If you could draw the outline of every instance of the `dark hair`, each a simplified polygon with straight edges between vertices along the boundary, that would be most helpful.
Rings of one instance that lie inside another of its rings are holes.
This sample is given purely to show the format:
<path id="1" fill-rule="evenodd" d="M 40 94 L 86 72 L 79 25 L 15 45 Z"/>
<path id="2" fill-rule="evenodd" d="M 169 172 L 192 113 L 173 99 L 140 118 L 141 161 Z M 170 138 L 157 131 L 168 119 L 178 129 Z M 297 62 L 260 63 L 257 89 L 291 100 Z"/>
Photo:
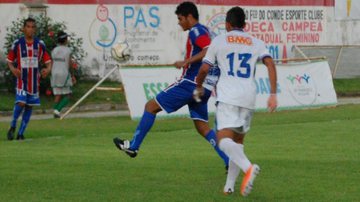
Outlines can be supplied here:
<path id="1" fill-rule="evenodd" d="M 57 34 L 57 39 L 58 43 L 62 44 L 67 40 L 68 34 L 67 33 L 63 31 L 59 31 Z"/>
<path id="2" fill-rule="evenodd" d="M 25 27 L 28 22 L 31 22 L 36 23 L 35 19 L 34 19 L 30 17 L 28 17 L 28 18 L 24 20 L 23 27 Z"/>
<path id="3" fill-rule="evenodd" d="M 226 22 L 230 23 L 231 26 L 235 28 L 243 28 L 245 25 L 245 13 L 243 9 L 239 7 L 233 7 L 227 12 L 226 17 Z"/>
<path id="4" fill-rule="evenodd" d="M 197 20 L 199 20 L 199 14 L 196 5 L 192 2 L 184 2 L 180 4 L 179 4 L 176 9 L 175 14 L 185 16 L 185 17 L 189 15 L 190 14 Z"/>

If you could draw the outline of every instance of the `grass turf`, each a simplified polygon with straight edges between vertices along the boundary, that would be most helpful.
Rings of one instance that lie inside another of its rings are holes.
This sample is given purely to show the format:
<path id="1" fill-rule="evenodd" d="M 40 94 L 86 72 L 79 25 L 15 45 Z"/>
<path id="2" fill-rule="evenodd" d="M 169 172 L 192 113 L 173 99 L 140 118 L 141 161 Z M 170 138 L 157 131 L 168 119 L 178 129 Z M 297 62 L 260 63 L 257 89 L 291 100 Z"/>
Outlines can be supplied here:
<path id="1" fill-rule="evenodd" d="M 246 198 L 240 197 L 238 188 L 232 196 L 223 196 L 222 191 L 226 176 L 222 162 L 207 142 L 197 135 L 192 123 L 189 119 L 176 119 L 158 120 L 145 140 L 138 157 L 132 159 L 117 150 L 111 141 L 114 136 L 130 138 L 137 123 L 126 117 L 55 120 L 32 120 L 26 132 L 27 141 L 6 141 L 6 132 L 9 123 L 1 122 L 0 126 L 2 135 L 0 139 L 0 186 L 1 194 L 0 201 L 357 201 L 360 196 L 360 155 L 358 130 L 360 132 L 360 105 L 348 105 L 332 108 L 297 111 L 283 111 L 272 114 L 264 113 L 255 113 L 251 130 L 246 138 L 245 151 L 251 161 L 259 164 L 262 170 L 255 183 L 253 192 Z"/>

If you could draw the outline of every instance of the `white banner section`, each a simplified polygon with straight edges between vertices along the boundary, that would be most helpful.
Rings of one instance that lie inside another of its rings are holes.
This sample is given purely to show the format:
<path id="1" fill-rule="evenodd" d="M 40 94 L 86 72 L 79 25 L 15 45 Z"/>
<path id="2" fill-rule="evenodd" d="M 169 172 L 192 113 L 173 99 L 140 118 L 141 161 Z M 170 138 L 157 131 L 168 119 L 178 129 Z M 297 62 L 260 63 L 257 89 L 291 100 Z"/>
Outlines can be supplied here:
<path id="1" fill-rule="evenodd" d="M 325 106 L 333 106 L 337 104 L 336 94 L 333 86 L 331 74 L 329 66 L 325 60 L 320 62 L 288 64 L 277 65 L 278 83 L 277 82 L 278 100 L 278 110 L 291 109 L 301 109 Z M 181 70 L 168 66 L 170 67 L 147 67 L 121 68 L 120 73 L 123 83 L 130 114 L 132 119 L 138 119 L 142 116 L 146 102 L 154 97 L 161 91 L 176 81 L 181 76 Z M 256 73 L 256 81 L 257 91 L 256 110 L 261 111 L 266 110 L 268 97 L 270 92 L 270 86 L 266 67 L 258 63 Z M 156 116 L 160 117 L 189 116 L 188 108 L 185 106 L 174 113 L 168 114 L 162 111 Z M 208 104 L 209 113 L 214 113 L 215 109 L 215 97 L 211 97 Z"/>

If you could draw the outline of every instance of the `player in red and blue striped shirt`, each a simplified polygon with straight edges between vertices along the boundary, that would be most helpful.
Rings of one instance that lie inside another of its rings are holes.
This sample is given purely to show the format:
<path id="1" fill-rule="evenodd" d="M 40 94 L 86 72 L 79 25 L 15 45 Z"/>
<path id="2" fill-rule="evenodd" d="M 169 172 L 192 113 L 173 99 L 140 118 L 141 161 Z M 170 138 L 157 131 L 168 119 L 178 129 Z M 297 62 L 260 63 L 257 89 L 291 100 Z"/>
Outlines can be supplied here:
<path id="1" fill-rule="evenodd" d="M 176 111 L 187 104 L 189 109 L 190 115 L 198 132 L 212 145 L 218 154 L 223 160 L 227 168 L 228 164 L 228 157 L 218 148 L 215 133 L 208 125 L 208 119 L 207 102 L 211 94 L 211 91 L 216 83 L 220 72 L 214 66 L 214 70 L 209 73 L 204 84 L 205 94 L 198 103 L 193 97 L 193 92 L 196 87 L 195 77 L 197 76 L 200 67 L 202 63 L 202 58 L 205 56 L 207 48 L 210 44 L 211 38 L 209 31 L 206 27 L 198 22 L 199 18 L 198 11 L 195 4 L 191 2 L 184 2 L 179 4 L 175 12 L 178 18 L 179 24 L 185 31 L 189 30 L 188 39 L 186 45 L 186 54 L 184 60 L 175 62 L 175 67 L 184 69 L 181 79 L 160 93 L 153 99 L 146 103 L 144 113 L 131 141 L 118 138 L 114 138 L 115 145 L 121 150 L 125 152 L 131 157 L 135 157 L 143 140 L 153 125 L 157 113 L 163 110 L 169 113 Z"/>
<path id="2" fill-rule="evenodd" d="M 36 29 L 36 24 L 35 20 L 31 18 L 27 18 L 24 22 L 23 29 L 24 36 L 14 41 L 8 55 L 7 59 L 10 70 L 16 77 L 16 97 L 14 109 L 13 119 L 11 122 L 11 126 L 7 134 L 8 140 L 13 140 L 16 127 L 17 120 L 23 111 L 22 120 L 17 136 L 18 140 L 24 140 L 24 132 L 30 119 L 32 111 L 32 106 L 40 105 L 39 92 L 40 73 L 45 78 L 51 70 L 51 59 L 49 55 L 46 51 L 45 45 L 42 41 L 35 37 L 34 37 Z M 40 63 L 41 59 L 45 64 L 47 66 L 40 71 Z"/>

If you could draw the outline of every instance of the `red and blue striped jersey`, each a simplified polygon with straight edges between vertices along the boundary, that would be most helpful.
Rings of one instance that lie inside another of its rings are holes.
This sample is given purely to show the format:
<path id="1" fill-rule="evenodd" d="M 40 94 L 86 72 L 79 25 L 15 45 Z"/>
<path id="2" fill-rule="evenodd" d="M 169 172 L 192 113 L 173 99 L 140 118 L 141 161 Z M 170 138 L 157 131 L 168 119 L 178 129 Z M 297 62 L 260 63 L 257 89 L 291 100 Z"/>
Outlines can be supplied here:
<path id="1" fill-rule="evenodd" d="M 45 44 L 40 40 L 36 38 L 34 39 L 33 43 L 27 43 L 24 37 L 22 37 L 19 39 L 14 41 L 10 50 L 7 57 L 7 62 L 15 63 L 15 67 L 21 71 L 21 75 L 20 78 L 17 78 L 16 87 L 17 91 L 25 91 L 29 94 L 37 94 L 39 89 L 40 77 L 40 62 L 42 59 L 44 63 L 52 62 L 50 56 L 46 51 Z"/>
<path id="2" fill-rule="evenodd" d="M 211 41 L 211 36 L 209 30 L 203 25 L 199 23 L 198 23 L 192 27 L 189 32 L 187 41 L 186 46 L 186 52 L 185 59 L 187 59 L 197 54 L 210 45 Z M 190 81 L 195 81 L 195 77 L 197 76 L 199 70 L 202 63 L 201 61 L 197 61 L 199 62 L 192 63 L 189 65 L 183 68 L 182 78 L 185 79 L 192 80 Z"/>

